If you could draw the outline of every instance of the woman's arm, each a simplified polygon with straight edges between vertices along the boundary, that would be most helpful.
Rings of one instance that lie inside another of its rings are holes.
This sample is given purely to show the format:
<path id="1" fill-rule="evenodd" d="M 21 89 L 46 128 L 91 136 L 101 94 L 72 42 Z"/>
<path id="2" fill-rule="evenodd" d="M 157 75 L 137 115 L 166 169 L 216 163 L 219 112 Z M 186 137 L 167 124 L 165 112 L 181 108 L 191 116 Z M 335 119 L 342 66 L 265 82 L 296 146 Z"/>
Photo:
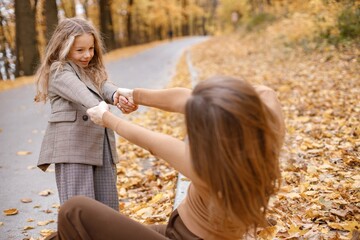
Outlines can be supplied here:
<path id="1" fill-rule="evenodd" d="M 134 90 L 123 88 L 119 88 L 116 93 L 115 98 L 114 104 L 116 105 L 119 103 L 118 107 L 120 108 L 127 109 L 128 106 L 131 106 L 131 101 L 137 105 L 141 105 L 158 108 L 159 109 L 172 112 L 184 113 L 186 103 L 188 99 L 191 95 L 191 90 L 186 88 L 173 88 L 157 90 L 151 89 L 135 88 Z M 130 103 L 125 99 L 119 97 L 121 96 L 126 97 L 130 102 Z"/>
<path id="2" fill-rule="evenodd" d="M 149 151 L 153 155 L 166 161 L 178 171 L 190 179 L 194 179 L 195 174 L 191 166 L 190 154 L 187 143 L 171 136 L 164 134 L 152 131 L 122 119 L 116 116 L 109 111 L 105 111 L 102 115 L 100 124 L 113 130 L 121 136 L 133 143 Z M 88 113 L 93 121 L 99 124 L 99 118 L 101 114 L 98 106 L 88 110 Z"/>
<path id="3" fill-rule="evenodd" d="M 180 140 L 165 134 L 157 133 L 122 119 L 109 112 L 109 107 L 105 102 L 101 102 L 98 106 L 88 109 L 87 112 L 93 122 L 111 129 L 129 141 L 147 150 L 152 154 L 166 161 L 178 171 L 190 179 L 195 179 L 195 174 L 192 168 L 190 158 L 190 153 L 187 144 Z"/>
<path id="4" fill-rule="evenodd" d="M 185 105 L 187 101 L 191 95 L 191 90 L 186 88 L 173 88 L 157 90 L 145 89 L 139 88 L 135 88 L 133 92 L 134 103 L 146 106 L 154 107 L 163 110 L 173 112 L 184 113 L 185 109 Z"/>

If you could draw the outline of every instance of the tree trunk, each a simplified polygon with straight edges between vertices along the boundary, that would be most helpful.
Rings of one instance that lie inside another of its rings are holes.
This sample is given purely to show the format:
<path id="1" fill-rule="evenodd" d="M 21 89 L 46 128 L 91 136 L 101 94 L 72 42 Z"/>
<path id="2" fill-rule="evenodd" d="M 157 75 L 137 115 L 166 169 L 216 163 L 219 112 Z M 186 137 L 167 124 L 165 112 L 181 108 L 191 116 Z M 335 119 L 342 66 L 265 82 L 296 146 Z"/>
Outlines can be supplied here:
<path id="1" fill-rule="evenodd" d="M 116 48 L 116 44 L 114 35 L 112 19 L 111 10 L 111 5 L 109 0 L 100 0 L 100 16 L 101 22 L 100 26 L 104 41 L 107 52 Z"/>
<path id="2" fill-rule="evenodd" d="M 1 14 L 0 16 L 0 52 L 2 57 L 0 58 L 0 62 L 3 62 L 4 64 L 4 76 L 0 72 L 0 80 L 5 80 L 10 78 L 9 73 L 9 63 L 8 58 L 6 52 L 6 41 L 3 28 L 3 18 Z"/>
<path id="3" fill-rule="evenodd" d="M 33 74 L 36 68 L 39 63 L 39 55 L 37 43 L 36 39 L 35 18 L 35 3 L 33 7 L 29 0 L 16 0 L 15 3 L 16 29 L 16 69 L 15 76 L 24 75 L 28 76 Z"/>
<path id="4" fill-rule="evenodd" d="M 202 19 L 201 23 L 202 35 L 206 36 L 207 35 L 206 24 L 206 17 L 203 16 Z"/>
<path id="5" fill-rule="evenodd" d="M 133 44 L 132 33 L 132 10 L 134 2 L 133 0 L 129 0 L 128 2 L 128 6 L 127 23 L 127 31 L 128 45 L 132 45 Z"/>
<path id="6" fill-rule="evenodd" d="M 76 16 L 75 4 L 73 0 L 61 0 L 61 4 L 64 11 L 65 17 L 67 18 L 71 18 Z"/>
<path id="7" fill-rule="evenodd" d="M 57 0 L 46 0 L 45 3 L 44 9 L 45 13 L 46 29 L 46 38 L 47 42 L 49 41 L 51 37 L 54 30 L 58 23 L 58 15 L 57 17 L 58 11 L 56 1 Z"/>
<path id="8" fill-rule="evenodd" d="M 83 0 L 82 3 L 84 9 L 84 13 L 87 20 L 89 18 L 88 9 L 89 4 L 88 0 Z"/>
<path id="9" fill-rule="evenodd" d="M 186 10 L 187 4 L 188 6 L 187 0 L 182 0 L 182 4 L 183 14 L 182 27 L 182 35 L 185 36 L 189 35 L 189 17 L 187 13 L 186 14 Z"/>
<path id="10" fill-rule="evenodd" d="M 251 0 L 250 2 L 251 6 L 251 10 L 253 13 L 254 14 L 259 14 L 264 12 L 264 4 L 269 4 L 270 6 L 271 2 L 272 1 L 268 0 L 264 3 L 263 0 Z"/>

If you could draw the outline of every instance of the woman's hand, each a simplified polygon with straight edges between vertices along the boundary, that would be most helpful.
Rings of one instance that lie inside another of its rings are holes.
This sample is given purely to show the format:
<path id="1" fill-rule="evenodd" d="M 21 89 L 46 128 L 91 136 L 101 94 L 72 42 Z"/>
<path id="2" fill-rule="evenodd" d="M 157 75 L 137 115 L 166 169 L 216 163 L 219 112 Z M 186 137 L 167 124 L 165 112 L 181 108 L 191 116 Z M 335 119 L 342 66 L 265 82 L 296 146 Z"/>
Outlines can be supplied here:
<path id="1" fill-rule="evenodd" d="M 104 126 L 102 119 L 102 117 L 105 112 L 110 110 L 110 109 L 107 103 L 103 101 L 96 106 L 91 108 L 90 107 L 87 111 L 88 116 L 89 115 L 91 120 L 95 123 L 99 125 Z"/>
<path id="2" fill-rule="evenodd" d="M 122 88 L 118 88 L 114 95 L 114 105 L 115 105 L 125 114 L 127 114 L 132 112 L 138 109 L 138 105 L 134 104 L 133 97 L 133 91 L 132 89 Z"/>

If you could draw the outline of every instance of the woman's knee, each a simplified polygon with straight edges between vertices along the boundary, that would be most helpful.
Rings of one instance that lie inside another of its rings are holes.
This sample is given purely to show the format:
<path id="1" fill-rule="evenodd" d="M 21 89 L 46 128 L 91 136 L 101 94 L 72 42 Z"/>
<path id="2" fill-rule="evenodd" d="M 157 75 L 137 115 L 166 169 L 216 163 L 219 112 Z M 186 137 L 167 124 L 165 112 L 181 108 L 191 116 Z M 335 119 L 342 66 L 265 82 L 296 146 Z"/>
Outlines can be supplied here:
<path id="1" fill-rule="evenodd" d="M 68 200 L 62 205 L 60 206 L 59 215 L 58 213 L 59 221 L 71 218 L 73 215 L 82 210 L 86 210 L 90 206 L 92 201 L 96 201 L 92 199 L 84 196 L 74 196 Z"/>

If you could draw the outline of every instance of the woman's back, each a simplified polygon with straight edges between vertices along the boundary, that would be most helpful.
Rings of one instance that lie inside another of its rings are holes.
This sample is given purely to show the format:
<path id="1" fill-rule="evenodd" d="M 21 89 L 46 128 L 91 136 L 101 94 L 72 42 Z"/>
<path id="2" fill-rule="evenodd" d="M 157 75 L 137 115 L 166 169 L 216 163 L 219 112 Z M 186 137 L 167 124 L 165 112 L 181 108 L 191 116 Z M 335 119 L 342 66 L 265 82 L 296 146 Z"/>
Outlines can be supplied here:
<path id="1" fill-rule="evenodd" d="M 180 205 L 178 209 L 180 215 L 186 226 L 197 235 L 205 239 L 239 239 L 250 229 L 263 224 L 265 220 L 265 212 L 270 194 L 275 192 L 279 175 L 278 156 L 283 138 L 284 125 L 280 105 L 273 90 L 264 86 L 253 87 L 230 78 L 222 82 L 215 78 L 213 82 L 203 83 L 199 89 L 195 88 L 186 108 L 186 117 L 188 129 L 191 157 L 194 168 L 201 181 L 193 180 L 189 188 L 187 197 Z"/>

